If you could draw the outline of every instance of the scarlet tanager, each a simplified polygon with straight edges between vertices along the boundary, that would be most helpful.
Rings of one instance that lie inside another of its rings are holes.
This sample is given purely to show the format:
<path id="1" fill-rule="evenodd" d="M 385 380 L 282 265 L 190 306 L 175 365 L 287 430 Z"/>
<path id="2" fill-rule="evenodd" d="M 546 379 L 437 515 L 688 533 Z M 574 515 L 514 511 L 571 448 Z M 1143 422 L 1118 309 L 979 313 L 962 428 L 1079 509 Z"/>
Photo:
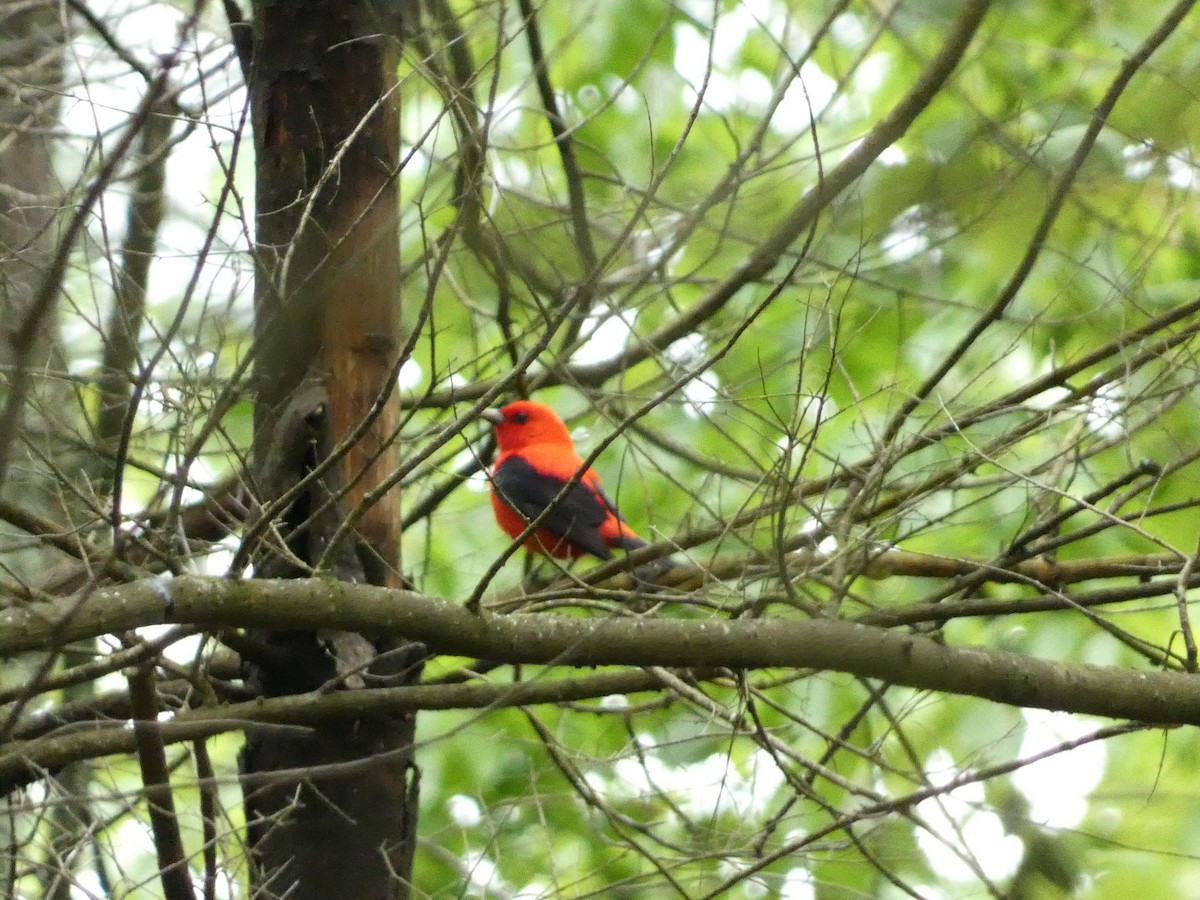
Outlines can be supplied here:
<path id="1" fill-rule="evenodd" d="M 611 560 L 615 547 L 629 551 L 646 545 L 629 527 L 602 488 L 600 477 L 589 467 L 561 497 L 564 487 L 584 469 L 584 462 L 576 450 L 566 424 L 547 404 L 523 400 L 482 412 L 483 417 L 494 424 L 499 452 L 493 468 L 491 500 L 498 524 L 512 539 L 518 537 L 533 520 L 552 507 L 525 543 L 527 550 L 560 559 L 575 559 L 589 554 L 603 560 Z M 674 562 L 657 561 L 655 567 L 660 571 L 671 568 Z"/>

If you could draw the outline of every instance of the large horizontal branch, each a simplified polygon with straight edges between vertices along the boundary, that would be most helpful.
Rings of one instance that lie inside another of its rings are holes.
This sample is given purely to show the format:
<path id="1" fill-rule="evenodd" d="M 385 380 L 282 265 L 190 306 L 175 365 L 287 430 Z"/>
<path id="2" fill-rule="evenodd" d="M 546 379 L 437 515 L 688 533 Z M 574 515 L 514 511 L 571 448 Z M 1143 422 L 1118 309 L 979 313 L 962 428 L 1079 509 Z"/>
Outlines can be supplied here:
<path id="1" fill-rule="evenodd" d="M 279 725 L 313 727 L 378 715 L 423 710 L 495 709 L 515 706 L 578 701 L 607 696 L 662 690 L 662 679 L 650 673 L 636 670 L 595 674 L 576 678 L 546 678 L 525 682 L 501 684 L 482 683 L 408 686 L 358 691 L 315 692 L 184 711 L 159 724 L 159 736 L 163 744 L 200 740 L 230 731 Z M 72 762 L 134 752 L 137 735 L 120 721 L 74 726 L 64 732 L 32 740 L 10 742 L 0 756 L 0 796 Z"/>
<path id="2" fill-rule="evenodd" d="M 839 671 L 905 686 L 980 697 L 1002 703 L 1166 724 L 1200 724 L 1200 679 L 1188 674 L 1052 662 L 992 649 L 948 646 L 932 639 L 839 620 L 691 620 L 624 617 L 581 619 L 550 613 L 479 617 L 456 605 L 415 593 L 318 579 L 237 581 L 196 577 L 153 579 L 99 589 L 83 600 L 36 604 L 0 613 L 0 655 L 35 650 L 141 626 L 177 622 L 209 627 L 256 627 L 286 629 L 333 629 L 393 635 L 424 643 L 430 651 L 506 662 L 583 666 L 606 665 L 756 668 L 779 667 Z"/>

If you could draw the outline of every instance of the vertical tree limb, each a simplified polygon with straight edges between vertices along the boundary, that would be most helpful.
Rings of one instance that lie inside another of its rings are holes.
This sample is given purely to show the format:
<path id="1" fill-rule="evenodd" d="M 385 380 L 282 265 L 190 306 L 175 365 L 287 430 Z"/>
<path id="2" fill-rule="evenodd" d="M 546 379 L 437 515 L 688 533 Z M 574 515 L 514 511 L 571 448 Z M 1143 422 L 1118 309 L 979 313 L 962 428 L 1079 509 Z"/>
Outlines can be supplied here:
<path id="1" fill-rule="evenodd" d="M 145 662 L 129 672 L 128 680 L 138 758 L 149 817 L 159 864 L 161 882 L 166 900 L 192 900 L 191 883 L 175 809 L 163 741 L 158 729 L 158 706 L 153 663 Z"/>
<path id="2" fill-rule="evenodd" d="M 251 531 L 272 538 L 256 548 L 256 570 L 302 574 L 325 562 L 330 576 L 398 587 L 401 579 L 399 489 L 381 489 L 398 466 L 395 378 L 400 356 L 399 285 L 397 42 L 379 33 L 377 13 L 369 2 L 259 0 L 254 6 L 250 94 L 256 153 L 255 429 L 254 466 L 260 505 L 273 513 Z M 241 760 L 245 791 L 254 888 L 300 900 L 406 897 L 408 893 L 417 815 L 411 757 L 413 715 L 376 715 L 353 725 L 249 735 Z M 272 658 L 252 667 L 248 682 L 267 697 L 344 685 L 346 640 L 319 632 L 262 632 Z M 279 424 L 300 414 L 308 436 L 280 447 Z M 320 385 L 320 409 L 306 415 L 305 384 Z M 380 762 L 350 774 L 329 775 L 343 764 L 374 758 Z M 322 777 L 257 778 L 266 773 L 314 770 Z M 376 650 L 363 636 L 350 635 L 356 654 Z M 357 659 L 358 680 L 371 680 L 370 665 Z M 400 653 L 400 677 L 413 677 L 406 654 Z M 329 527 L 352 518 L 354 529 Z M 344 534 L 346 547 L 326 546 Z"/>

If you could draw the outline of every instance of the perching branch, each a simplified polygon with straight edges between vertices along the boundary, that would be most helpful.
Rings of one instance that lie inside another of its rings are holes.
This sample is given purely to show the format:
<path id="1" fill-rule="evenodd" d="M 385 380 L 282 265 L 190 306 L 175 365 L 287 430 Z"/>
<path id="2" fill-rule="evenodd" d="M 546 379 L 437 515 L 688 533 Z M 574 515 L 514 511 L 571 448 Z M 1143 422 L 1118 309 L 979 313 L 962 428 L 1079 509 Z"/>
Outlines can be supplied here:
<path id="1" fill-rule="evenodd" d="M 401 637 L 423 643 L 431 652 L 518 663 L 576 666 L 608 665 L 751 668 L 806 668 L 844 672 L 916 688 L 980 697 L 1002 703 L 1166 724 L 1200 724 L 1200 682 L 1185 674 L 1054 662 L 992 649 L 950 646 L 928 638 L 837 620 L 698 620 L 623 618 L 579 619 L 553 614 L 477 616 L 456 605 L 417 593 L 315 579 L 235 581 L 194 577 L 147 580 L 99 589 L 83 603 L 43 603 L 3 613 L 0 653 L 6 655 L 147 625 L 182 622 L 211 627 L 252 627 L 315 630 L 323 628 Z"/>

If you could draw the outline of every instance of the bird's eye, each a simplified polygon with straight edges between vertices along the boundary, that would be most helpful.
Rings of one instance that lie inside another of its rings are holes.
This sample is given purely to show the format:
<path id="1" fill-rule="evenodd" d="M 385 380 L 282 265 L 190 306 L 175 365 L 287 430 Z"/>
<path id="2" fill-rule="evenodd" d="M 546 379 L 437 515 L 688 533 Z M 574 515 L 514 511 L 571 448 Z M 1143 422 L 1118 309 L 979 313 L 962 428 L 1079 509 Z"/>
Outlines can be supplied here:
<path id="1" fill-rule="evenodd" d="M 512 417 L 513 421 L 519 424 L 524 424 L 528 422 L 530 416 L 525 412 L 517 412 Z"/>

